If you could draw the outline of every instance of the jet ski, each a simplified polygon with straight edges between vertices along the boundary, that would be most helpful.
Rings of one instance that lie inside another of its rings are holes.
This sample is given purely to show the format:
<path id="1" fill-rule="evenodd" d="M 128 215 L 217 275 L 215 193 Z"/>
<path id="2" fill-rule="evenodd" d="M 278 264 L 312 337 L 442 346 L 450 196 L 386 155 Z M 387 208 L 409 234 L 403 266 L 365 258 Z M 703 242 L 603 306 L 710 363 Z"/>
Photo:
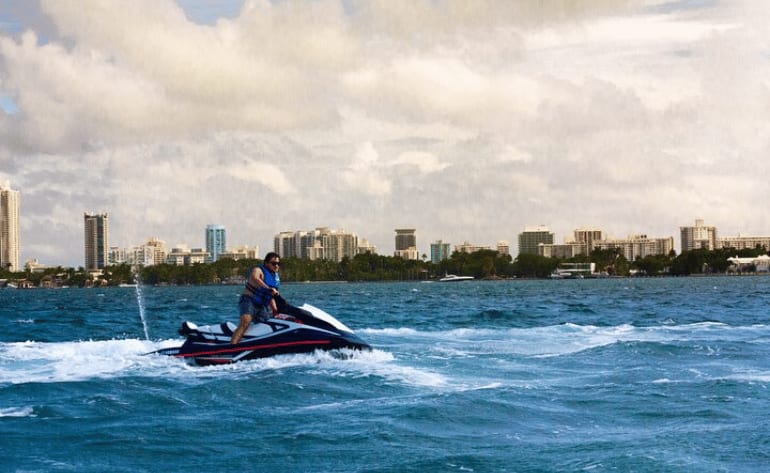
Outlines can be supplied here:
<path id="1" fill-rule="evenodd" d="M 371 350 L 370 346 L 356 335 L 351 329 L 326 312 L 309 304 L 296 307 L 289 304 L 279 296 L 276 300 L 279 308 L 279 315 L 262 322 L 252 322 L 240 342 L 234 345 L 230 343 L 231 337 L 238 326 L 231 322 L 224 322 L 220 324 L 201 326 L 189 321 L 184 321 L 178 332 L 187 339 L 181 346 L 161 349 L 151 353 L 172 356 L 184 359 L 198 365 L 230 364 L 235 362 L 283 354 L 312 352 L 316 350 L 336 350 L 340 349 Z"/>

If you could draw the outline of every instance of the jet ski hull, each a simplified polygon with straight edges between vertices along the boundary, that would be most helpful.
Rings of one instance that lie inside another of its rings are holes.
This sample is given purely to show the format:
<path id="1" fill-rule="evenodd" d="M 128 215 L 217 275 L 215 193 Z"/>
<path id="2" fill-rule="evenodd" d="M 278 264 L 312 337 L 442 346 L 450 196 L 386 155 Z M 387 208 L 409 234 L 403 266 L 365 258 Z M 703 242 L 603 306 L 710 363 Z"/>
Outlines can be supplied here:
<path id="1" fill-rule="evenodd" d="M 332 316 L 312 306 L 306 304 L 301 308 L 287 306 L 281 311 L 284 318 L 272 318 L 265 322 L 252 324 L 240 343 L 234 345 L 229 343 L 236 326 L 231 323 L 200 327 L 190 322 L 183 323 L 179 332 L 188 338 L 181 346 L 162 349 L 152 353 L 172 356 L 184 359 L 198 365 L 230 364 L 234 362 L 294 353 L 306 353 L 318 350 L 338 350 L 342 349 L 371 350 L 370 346 Z"/>

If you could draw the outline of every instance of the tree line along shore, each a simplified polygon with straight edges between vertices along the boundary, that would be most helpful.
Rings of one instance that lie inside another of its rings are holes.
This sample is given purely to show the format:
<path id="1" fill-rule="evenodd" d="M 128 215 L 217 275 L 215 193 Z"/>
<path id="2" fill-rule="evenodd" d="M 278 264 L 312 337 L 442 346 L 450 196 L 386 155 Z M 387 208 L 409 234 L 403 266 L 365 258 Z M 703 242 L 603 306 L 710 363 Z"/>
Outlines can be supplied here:
<path id="1" fill-rule="evenodd" d="M 528 254 L 520 254 L 514 259 L 509 255 L 503 255 L 493 250 L 481 250 L 471 253 L 454 252 L 449 259 L 436 263 L 424 260 L 406 260 L 399 257 L 373 254 L 363 254 L 337 262 L 324 260 L 310 260 L 295 258 L 282 258 L 281 277 L 284 282 L 304 282 L 337 281 L 342 282 L 436 280 L 448 274 L 471 276 L 477 279 L 526 279 L 549 278 L 562 264 L 593 263 L 597 273 L 588 276 L 623 277 L 636 276 L 653 277 L 735 273 L 728 258 L 733 257 L 755 257 L 769 254 L 765 248 L 742 250 L 727 248 L 715 250 L 691 250 L 680 254 L 656 255 L 629 261 L 616 249 L 596 249 L 589 255 L 582 255 L 568 259 L 551 258 Z M 115 286 L 138 283 L 159 285 L 242 284 L 248 269 L 261 264 L 261 260 L 242 260 L 222 259 L 213 263 L 182 266 L 164 264 L 134 268 L 126 264 L 108 266 L 98 276 L 81 268 L 48 268 L 41 272 L 10 272 L 0 269 L 0 284 L 16 287 L 72 287 Z M 740 269 L 740 273 L 755 273 L 757 268 L 745 267 Z"/>

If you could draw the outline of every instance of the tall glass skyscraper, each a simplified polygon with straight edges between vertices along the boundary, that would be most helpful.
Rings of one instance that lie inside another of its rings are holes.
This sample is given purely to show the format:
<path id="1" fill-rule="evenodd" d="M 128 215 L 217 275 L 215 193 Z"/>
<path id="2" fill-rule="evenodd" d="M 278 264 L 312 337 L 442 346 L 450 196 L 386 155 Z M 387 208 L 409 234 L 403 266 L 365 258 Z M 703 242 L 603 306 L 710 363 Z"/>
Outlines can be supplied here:
<path id="1" fill-rule="evenodd" d="M 20 192 L 15 190 L 10 189 L 9 184 L 0 183 L 0 268 L 15 272 L 21 271 L 20 262 L 20 224 L 19 220 L 20 216 Z"/>
<path id="2" fill-rule="evenodd" d="M 109 232 L 108 217 L 108 213 L 96 214 L 92 214 L 84 213 L 84 237 L 85 259 L 85 269 L 89 271 L 103 269 L 108 262 L 108 253 L 109 247 L 108 238 Z"/>
<path id="3" fill-rule="evenodd" d="M 437 264 L 442 261 L 450 258 L 451 254 L 451 250 L 450 243 L 444 242 L 442 240 L 438 240 L 430 244 L 431 252 L 431 261 L 433 264 Z"/>
<path id="4" fill-rule="evenodd" d="M 224 226 L 215 224 L 209 224 L 206 228 L 205 236 L 206 242 L 206 249 L 209 255 L 210 261 L 213 262 L 217 261 L 220 255 L 226 252 L 226 230 Z"/>

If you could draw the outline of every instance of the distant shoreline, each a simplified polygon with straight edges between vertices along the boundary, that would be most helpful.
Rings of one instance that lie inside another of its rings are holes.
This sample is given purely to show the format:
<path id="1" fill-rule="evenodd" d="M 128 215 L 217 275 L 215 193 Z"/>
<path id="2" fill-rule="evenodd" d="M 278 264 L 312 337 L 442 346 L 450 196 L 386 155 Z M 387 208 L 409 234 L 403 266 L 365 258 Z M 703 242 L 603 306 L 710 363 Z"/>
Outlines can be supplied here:
<path id="1" fill-rule="evenodd" d="M 606 280 L 637 280 L 660 279 L 703 278 L 731 278 L 764 277 L 770 276 L 770 272 L 762 272 L 752 273 L 746 272 L 744 273 L 723 273 L 676 275 L 635 276 L 607 276 L 576 278 L 559 278 L 555 279 L 530 277 L 494 278 L 479 278 L 471 280 L 452 283 L 440 283 L 438 279 L 388 280 L 362 280 L 358 281 L 332 280 L 313 281 L 309 280 L 301 281 L 283 281 L 283 285 L 311 285 L 352 284 L 362 283 L 371 284 L 406 283 L 437 283 L 449 286 L 460 286 L 476 282 L 488 283 L 497 282 L 508 282 L 555 281 Z M 50 289 L 56 290 L 69 289 L 107 289 L 111 288 L 136 290 L 137 284 L 131 284 L 82 286 L 41 287 L 35 286 L 18 286 L 14 283 L 18 280 L 0 279 L 0 290 L 6 289 L 10 290 L 15 289 L 27 290 Z M 138 284 L 142 287 L 213 287 L 220 286 L 241 287 L 240 283 L 224 283 L 177 284 L 173 283 Z"/>

